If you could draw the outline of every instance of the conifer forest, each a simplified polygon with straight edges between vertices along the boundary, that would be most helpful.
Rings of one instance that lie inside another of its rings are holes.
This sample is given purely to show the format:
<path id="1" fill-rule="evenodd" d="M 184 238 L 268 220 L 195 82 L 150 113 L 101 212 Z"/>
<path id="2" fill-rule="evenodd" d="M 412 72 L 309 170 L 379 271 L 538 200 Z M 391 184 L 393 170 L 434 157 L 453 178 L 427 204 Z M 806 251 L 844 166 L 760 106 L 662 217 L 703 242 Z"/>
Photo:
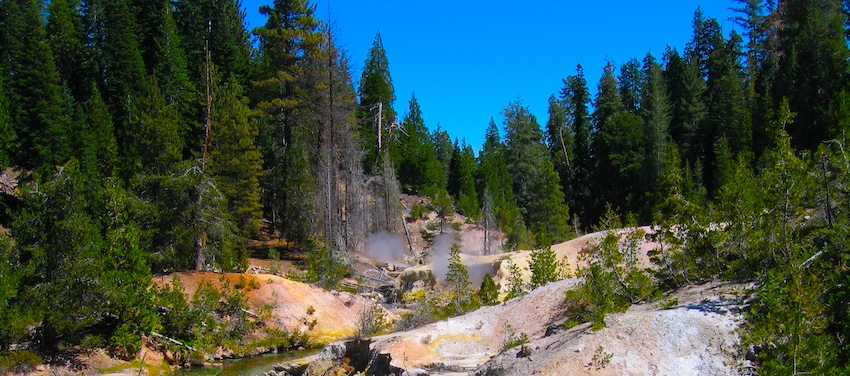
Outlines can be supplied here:
<path id="1" fill-rule="evenodd" d="M 843 374 L 850 371 L 850 35 L 850 2 L 835 0 L 734 0 L 736 30 L 723 30 L 716 19 L 695 9 L 692 39 L 684 46 L 668 46 L 661 56 L 637 56 L 620 65 L 581 66 L 563 73 L 562 89 L 548 98 L 548 119 L 537 119 L 521 100 L 505 103 L 503 112 L 479 122 L 486 141 L 479 151 L 425 120 L 416 96 L 397 99 L 380 33 L 366 56 L 349 56 L 340 48 L 334 24 L 321 20 L 309 0 L 275 0 L 259 9 L 267 23 L 248 31 L 240 0 L 0 0 L 0 169 L 5 170 L 0 182 L 0 359 L 12 359 L 22 343 L 42 355 L 83 343 L 135 355 L 142 337 L 153 331 L 186 341 L 206 333 L 184 333 L 168 312 L 190 312 L 181 295 L 152 284 L 155 275 L 184 271 L 245 272 L 249 257 L 248 241 L 282 240 L 281 253 L 302 253 L 324 273 L 344 273 L 345 255 L 362 250 L 370 233 L 405 234 L 399 201 L 402 194 L 428 197 L 438 213 L 460 213 L 471 222 L 505 234 L 504 251 L 541 249 L 602 228 L 652 225 L 670 246 L 652 254 L 654 268 L 639 289 L 606 298 L 634 302 L 688 285 L 718 280 L 751 283 L 755 286 L 740 336 L 762 374 Z M 621 303 L 606 302 L 576 309 L 576 320 L 592 320 Z M 596 289 L 585 289 L 564 297 L 593 305 Z M 604 72 L 598 84 L 585 80 L 585 69 Z M 311 282 L 335 289 L 326 275 L 313 275 Z M 397 100 L 409 103 L 402 115 L 393 110 Z M 354 73 L 352 59 L 363 69 Z"/>

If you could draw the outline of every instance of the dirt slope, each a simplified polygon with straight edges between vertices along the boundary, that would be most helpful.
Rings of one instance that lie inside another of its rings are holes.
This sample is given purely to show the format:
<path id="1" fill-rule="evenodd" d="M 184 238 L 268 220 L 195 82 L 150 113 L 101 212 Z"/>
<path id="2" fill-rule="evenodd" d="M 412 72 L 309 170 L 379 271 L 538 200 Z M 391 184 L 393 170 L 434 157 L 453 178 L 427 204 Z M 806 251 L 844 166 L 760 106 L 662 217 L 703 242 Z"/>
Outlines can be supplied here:
<path id="1" fill-rule="evenodd" d="M 290 330 L 302 328 L 305 317 L 309 321 L 316 320 L 317 324 L 311 332 L 311 338 L 317 343 L 327 343 L 353 337 L 357 334 L 359 321 L 365 306 L 373 303 L 370 299 L 344 292 L 326 291 L 320 288 L 274 275 L 262 274 L 248 274 L 196 272 L 181 272 L 155 278 L 155 282 L 159 284 L 169 283 L 174 276 L 179 276 L 185 287 L 184 292 L 191 297 L 203 280 L 217 286 L 221 284 L 219 279 L 226 278 L 232 287 L 242 280 L 249 288 L 244 289 L 250 310 L 257 313 L 265 307 L 271 307 L 271 318 L 267 325 L 283 326 Z M 394 321 L 398 318 L 386 310 L 387 318 Z M 311 306 L 316 311 L 311 314 L 306 313 Z"/>

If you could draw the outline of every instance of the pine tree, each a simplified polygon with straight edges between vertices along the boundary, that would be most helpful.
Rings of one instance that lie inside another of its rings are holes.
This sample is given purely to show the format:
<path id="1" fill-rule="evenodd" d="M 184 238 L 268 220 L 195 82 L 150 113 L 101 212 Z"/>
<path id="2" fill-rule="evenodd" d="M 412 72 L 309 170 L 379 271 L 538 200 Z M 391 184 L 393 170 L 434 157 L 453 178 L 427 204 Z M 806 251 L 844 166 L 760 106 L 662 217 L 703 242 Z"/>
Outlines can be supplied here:
<path id="1" fill-rule="evenodd" d="M 197 154 L 198 146 L 203 144 L 204 133 L 200 125 L 200 106 L 196 106 L 200 100 L 196 87 L 189 79 L 186 57 L 172 12 L 173 7 L 170 1 L 156 0 L 137 0 L 136 5 L 138 16 L 140 33 L 139 42 L 139 50 L 146 67 L 147 74 L 155 78 L 160 85 L 160 89 L 168 104 L 176 107 L 180 121 L 180 133 L 185 142 L 188 149 L 184 154 L 189 156 L 191 151 Z"/>
<path id="2" fill-rule="evenodd" d="M 671 110 L 669 132 L 672 139 L 681 151 L 682 159 L 691 164 L 696 162 L 700 154 L 700 144 L 696 133 L 705 117 L 706 110 L 703 98 L 706 89 L 704 80 L 699 76 L 696 55 L 688 50 L 685 57 L 680 56 L 677 50 L 672 50 L 668 47 L 664 58 L 666 65 L 663 75 L 665 80 L 670 98 Z"/>
<path id="3" fill-rule="evenodd" d="M 560 178 L 561 182 L 565 183 L 570 181 L 572 169 L 571 162 L 574 158 L 574 136 L 568 126 L 564 106 L 554 95 L 550 95 L 548 100 L 549 104 L 548 111 L 549 117 L 546 127 L 546 141 L 549 148 L 554 167 Z M 564 193 L 566 197 L 572 197 L 572 187 L 568 184 L 563 184 Z"/>
<path id="4" fill-rule="evenodd" d="M 648 194 L 657 190 L 657 182 L 663 171 L 664 163 L 663 159 L 669 142 L 669 130 L 671 108 L 666 86 L 662 76 L 662 68 L 651 54 L 647 54 L 644 60 L 643 70 L 644 82 L 641 90 L 643 94 L 640 114 L 644 121 L 644 143 L 643 150 L 645 151 L 643 173 L 642 191 Z M 649 207 L 644 206 L 644 218 L 649 219 Z"/>
<path id="5" fill-rule="evenodd" d="M 492 278 L 491 274 L 486 274 L 480 286 L 478 293 L 480 304 L 486 306 L 491 306 L 499 304 L 498 297 L 498 289 Z"/>
<path id="6" fill-rule="evenodd" d="M 305 111 L 298 111 L 307 107 L 305 95 L 308 85 L 301 80 L 306 76 L 306 63 L 317 51 L 323 37 L 318 31 L 319 22 L 314 16 L 315 6 L 310 6 L 306 0 L 278 0 L 271 6 L 260 7 L 260 13 L 268 17 L 266 25 L 255 30 L 259 43 L 259 67 L 261 79 L 255 83 L 255 92 L 258 108 L 265 113 L 260 133 L 263 144 L 266 178 L 264 183 L 266 216 L 270 219 L 270 232 L 278 231 L 288 239 L 298 242 L 305 240 L 309 230 L 309 216 L 311 212 L 309 194 L 312 181 L 309 169 L 307 138 L 311 131 Z"/>
<path id="7" fill-rule="evenodd" d="M 563 184 L 571 187 L 570 196 L 566 197 L 566 202 L 573 211 L 574 225 L 580 220 L 586 221 L 595 217 L 590 180 L 594 164 L 591 147 L 591 137 L 593 130 L 589 112 L 590 96 L 582 67 L 578 64 L 575 76 L 569 76 L 563 80 L 564 86 L 560 93 L 560 100 L 565 103 L 568 124 L 570 124 L 574 142 L 574 158 L 569 178 Z"/>
<path id="8" fill-rule="evenodd" d="M 179 133 L 179 115 L 175 105 L 168 104 L 155 79 L 149 82 L 146 95 L 137 99 L 134 104 L 128 127 L 134 135 L 124 150 L 125 160 L 124 172 L 128 176 L 138 172 L 161 174 L 167 171 L 182 158 L 183 141 Z"/>
<path id="9" fill-rule="evenodd" d="M 624 110 L 630 113 L 637 115 L 642 101 L 641 85 L 644 80 L 643 74 L 639 60 L 632 58 L 621 66 L 620 73 L 618 79 L 620 94 Z"/>
<path id="10" fill-rule="evenodd" d="M 507 237 L 507 247 L 511 249 L 524 248 L 531 245 L 528 232 L 525 226 L 525 222 L 519 210 L 513 190 L 513 177 L 504 171 L 508 171 L 505 146 L 502 142 L 495 121 L 491 117 L 486 133 L 485 142 L 479 155 L 479 188 L 482 197 L 491 201 L 495 218 Z"/>
<path id="11" fill-rule="evenodd" d="M 85 40 L 82 22 L 82 16 L 79 10 L 80 2 L 76 0 L 59 0 L 49 2 L 48 14 L 47 33 L 57 69 L 63 83 L 67 86 L 76 102 L 81 103 L 87 100 L 93 79 L 88 68 L 90 58 L 90 52 L 84 44 Z"/>
<path id="12" fill-rule="evenodd" d="M 393 146 L 390 152 L 393 163 L 397 168 L 397 175 L 403 191 L 428 196 L 432 196 L 445 191 L 447 184 L 447 177 L 441 164 L 437 157 L 436 151 L 422 117 L 422 112 L 414 93 L 409 103 L 409 109 L 404 117 L 400 130 L 396 133 L 385 135 L 396 137 L 398 141 L 390 143 L 390 138 L 386 140 L 385 147 Z"/>
<path id="13" fill-rule="evenodd" d="M 514 177 L 514 190 L 518 205 L 525 219 L 535 234 L 537 245 L 548 245 L 566 239 L 570 229 L 568 223 L 569 216 L 559 179 L 549 156 L 549 152 L 544 143 L 542 131 L 535 118 L 520 102 L 512 102 L 505 108 L 506 152 L 507 171 Z"/>
<path id="14" fill-rule="evenodd" d="M 229 210 L 233 215 L 243 237 L 258 236 L 262 222 L 262 212 L 260 182 L 262 170 L 262 157 L 254 142 L 258 135 L 257 114 L 248 107 L 247 98 L 243 97 L 243 91 L 232 75 L 228 83 L 214 85 L 213 89 L 214 97 L 211 116 L 213 124 L 211 138 L 213 143 L 210 158 L 210 174 L 215 178 L 218 188 L 227 200 Z"/>
<path id="15" fill-rule="evenodd" d="M 88 122 L 88 126 L 92 134 L 92 144 L 85 146 L 93 149 L 92 154 L 96 156 L 97 163 L 94 169 L 103 177 L 109 177 L 118 172 L 119 164 L 118 148 L 115 136 L 114 124 L 108 108 L 101 95 L 96 85 L 92 84 L 91 92 L 92 92 L 91 98 L 85 103 L 86 114 L 86 118 Z"/>
<path id="16" fill-rule="evenodd" d="M 18 136 L 18 145 L 12 159 L 14 164 L 30 169 L 64 163 L 70 155 L 69 140 L 70 119 L 67 112 L 70 105 L 63 96 L 59 73 L 56 68 L 52 52 L 49 47 L 41 8 L 38 2 L 31 0 L 13 0 L 0 3 L 0 30 L 2 34 L 0 46 L 0 58 L 9 94 L 9 100 L 13 105 L 10 112 L 13 132 Z"/>
<path id="17" fill-rule="evenodd" d="M 101 93 L 112 112 L 112 116 L 116 126 L 116 137 L 121 150 L 130 150 L 137 137 L 131 124 L 131 116 L 141 116 L 138 114 L 132 115 L 136 100 L 150 91 L 144 63 L 138 46 L 137 27 L 129 0 L 104 0 L 102 4 L 93 3 L 88 15 L 92 35 L 98 35 L 103 39 L 94 41 L 95 54 L 102 54 L 102 58 L 97 60 L 98 64 L 95 68 L 97 72 L 103 72 L 99 82 L 103 85 Z"/>
<path id="18" fill-rule="evenodd" d="M 473 293 L 470 288 L 469 274 L 460 257 L 460 247 L 455 243 L 450 252 L 449 257 L 448 270 L 446 276 L 446 282 L 448 285 L 450 295 L 454 304 L 454 311 L 452 316 L 461 314 L 470 309 L 475 309 L 473 297 Z"/>
<path id="19" fill-rule="evenodd" d="M 532 273 L 530 281 L 530 287 L 532 290 L 560 279 L 559 263 L 556 258 L 556 254 L 551 247 L 543 247 L 532 252 L 529 267 Z"/>
<path id="20" fill-rule="evenodd" d="M 390 126 L 396 117 L 393 107 L 396 97 L 390 74 L 388 61 L 380 33 L 377 33 L 364 65 L 359 87 L 360 107 L 358 115 L 360 123 L 360 138 L 366 153 L 364 160 L 364 168 L 367 173 L 374 173 L 381 157 L 378 143 L 385 143 L 383 131 L 379 140 L 375 119 L 377 112 L 376 106 L 381 105 L 381 118 L 379 123 L 383 126 Z"/>
<path id="21" fill-rule="evenodd" d="M 0 168 L 6 169 L 12 162 L 12 157 L 16 143 L 16 137 L 13 127 L 10 114 L 10 105 L 4 83 L 5 76 L 2 73 L 2 69 L 0 69 L 0 146 Z"/>
<path id="22" fill-rule="evenodd" d="M 791 106 L 791 110 L 798 113 L 796 121 L 788 130 L 794 146 L 809 150 L 813 150 L 823 141 L 843 134 L 847 130 L 834 128 L 840 122 L 833 112 L 841 107 L 842 93 L 848 92 L 848 49 L 844 26 L 846 16 L 843 11 L 844 6 L 840 0 L 820 1 L 803 0 L 781 3 L 779 10 L 781 24 L 786 26 L 779 30 L 779 64 L 776 84 L 773 91 L 774 109 L 783 97 L 787 97 Z"/>
<path id="23" fill-rule="evenodd" d="M 450 165 L 451 169 L 449 179 L 449 193 L 455 197 L 459 212 L 470 218 L 476 219 L 480 216 L 481 208 L 475 185 L 475 175 L 476 164 L 474 152 L 471 146 L 464 140 L 461 144 L 454 147 L 454 151 Z"/>
<path id="24" fill-rule="evenodd" d="M 441 126 L 438 122 L 436 129 L 431 134 L 431 140 L 435 147 L 437 154 L 437 158 L 441 163 L 444 169 L 446 177 L 450 175 L 450 166 L 452 158 L 454 154 L 454 145 L 447 131 L 441 128 Z"/>
<path id="25" fill-rule="evenodd" d="M 245 14 L 240 1 L 232 0 L 182 0 L 174 3 L 174 19 L 185 52 L 191 80 L 195 87 L 201 88 L 204 84 L 206 55 L 204 50 L 208 50 L 211 63 L 216 66 L 224 82 L 228 82 L 231 76 L 235 76 L 238 83 L 244 87 L 248 87 L 251 70 L 251 53 L 250 34 L 246 31 Z"/>

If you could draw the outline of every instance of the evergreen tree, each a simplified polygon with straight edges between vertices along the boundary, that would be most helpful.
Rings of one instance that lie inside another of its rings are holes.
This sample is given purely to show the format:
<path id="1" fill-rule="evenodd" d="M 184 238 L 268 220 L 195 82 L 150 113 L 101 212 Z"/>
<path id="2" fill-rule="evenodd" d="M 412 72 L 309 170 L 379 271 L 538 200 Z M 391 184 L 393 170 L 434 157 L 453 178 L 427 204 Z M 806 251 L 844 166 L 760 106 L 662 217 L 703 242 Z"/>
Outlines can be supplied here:
<path id="1" fill-rule="evenodd" d="M 133 225 L 126 222 L 126 195 L 113 180 L 104 188 L 88 185 L 85 175 L 80 172 L 77 162 L 73 159 L 36 191 L 28 191 L 27 195 L 36 195 L 40 198 L 23 198 L 27 205 L 22 209 L 13 225 L 18 251 L 14 262 L 23 267 L 23 285 L 19 297 L 24 304 L 31 304 L 41 318 L 41 342 L 47 346 L 56 346 L 60 340 L 70 344 L 79 343 L 83 336 L 98 327 L 108 328 L 108 336 L 117 346 L 138 350 L 141 334 L 149 332 L 157 323 L 148 289 L 151 277 Z"/>
<path id="2" fill-rule="evenodd" d="M 131 116 L 142 116 L 132 111 L 138 98 L 147 94 L 150 90 L 143 59 L 139 50 L 136 24 L 129 0 L 104 0 L 100 9 L 101 4 L 94 2 L 87 16 L 94 30 L 90 31 L 93 35 L 99 35 L 102 40 L 95 41 L 96 54 L 103 54 L 102 58 L 97 60 L 99 64 L 94 68 L 104 76 L 99 78 L 103 89 L 101 93 L 111 110 L 116 129 L 116 136 L 120 150 L 131 150 L 131 146 L 137 141 L 136 129 L 131 124 Z"/>
<path id="3" fill-rule="evenodd" d="M 570 230 L 568 223 L 569 216 L 559 178 L 549 157 L 549 152 L 544 143 L 542 131 L 535 118 L 520 102 L 512 102 L 505 108 L 506 152 L 507 171 L 514 177 L 514 190 L 521 213 L 535 234 L 537 245 L 547 245 L 565 240 Z"/>
<path id="4" fill-rule="evenodd" d="M 67 111 L 70 105 L 63 96 L 59 73 L 56 68 L 52 52 L 48 44 L 42 10 L 38 2 L 33 0 L 13 0 L 0 3 L 0 30 L 2 34 L 0 46 L 0 58 L 9 94 L 9 100 L 13 105 L 10 112 L 13 132 L 18 136 L 18 144 L 12 159 L 14 164 L 30 169 L 64 163 L 70 155 L 69 131 L 71 126 Z"/>
<path id="5" fill-rule="evenodd" d="M 454 149 L 454 145 L 447 131 L 442 129 L 440 124 L 438 123 L 436 129 L 431 134 L 431 140 L 436 149 L 437 157 L 444 169 L 446 177 L 450 175 L 450 165 L 455 151 Z"/>
<path id="6" fill-rule="evenodd" d="M 644 80 L 643 72 L 641 70 L 641 62 L 634 58 L 628 61 L 621 66 L 620 73 L 618 80 L 620 93 L 624 110 L 633 114 L 637 115 L 642 101 L 642 83 Z"/>
<path id="7" fill-rule="evenodd" d="M 84 146 L 93 149 L 90 153 L 95 156 L 96 164 L 92 170 L 104 177 L 109 177 L 118 172 L 119 164 L 118 148 L 114 130 L 114 124 L 108 108 L 101 95 L 96 85 L 93 84 L 91 89 L 92 95 L 85 105 L 88 127 L 92 135 L 91 140 L 91 144 Z"/>
<path id="8" fill-rule="evenodd" d="M 545 247 L 540 249 L 534 250 L 531 254 L 531 258 L 529 266 L 532 273 L 530 281 L 530 287 L 532 290 L 556 281 L 560 279 L 559 263 L 556 258 L 556 254 L 551 247 Z"/>
<path id="9" fill-rule="evenodd" d="M 515 249 L 531 246 L 528 232 L 525 226 L 525 222 L 519 210 L 513 190 L 513 175 L 505 173 L 508 169 L 505 146 L 502 142 L 495 122 L 491 117 L 486 133 L 485 142 L 479 155 L 479 176 L 481 196 L 492 203 L 494 213 L 496 220 L 507 236 L 508 248 Z"/>
<path id="10" fill-rule="evenodd" d="M 594 163 L 591 146 L 591 137 L 593 132 L 589 109 L 590 97 L 582 66 L 578 64 L 575 76 L 569 76 L 563 80 L 564 86 L 561 91 L 561 99 L 565 104 L 568 124 L 570 124 L 574 142 L 574 161 L 569 178 L 563 184 L 571 187 L 570 196 L 566 198 L 566 202 L 573 211 L 574 225 L 578 224 L 580 220 L 586 221 L 595 217 L 590 180 Z"/>
<path id="11" fill-rule="evenodd" d="M 385 130 L 381 130 L 381 139 L 379 140 L 376 121 L 377 111 L 376 106 L 381 105 L 381 118 L 379 122 L 384 128 L 391 125 L 396 117 L 393 107 L 396 97 L 390 74 L 388 61 L 380 33 L 377 33 L 364 65 L 359 88 L 360 107 L 358 115 L 360 123 L 360 138 L 366 153 L 364 160 L 364 168 L 367 173 L 374 173 L 379 165 L 380 153 L 378 143 L 385 143 Z"/>
<path id="12" fill-rule="evenodd" d="M 414 93 L 409 103 L 409 110 L 405 115 L 399 132 L 392 134 L 398 140 L 390 151 L 394 165 L 397 166 L 397 175 L 403 191 L 428 196 L 433 196 L 445 191 L 447 184 L 447 177 L 441 164 L 437 157 L 436 150 L 424 122 L 419 104 Z M 389 146 L 390 142 L 386 142 L 385 146 Z"/>
<path id="13" fill-rule="evenodd" d="M 318 31 L 319 22 L 314 16 L 315 6 L 310 6 L 306 0 L 278 0 L 271 6 L 260 7 L 260 13 L 268 17 L 266 25 L 255 30 L 259 43 L 259 67 L 261 79 L 255 83 L 255 93 L 258 106 L 266 115 L 260 132 L 263 144 L 266 178 L 264 183 L 266 215 L 270 221 L 270 232 L 278 231 L 288 239 L 298 242 L 305 240 L 309 230 L 309 215 L 312 211 L 310 207 L 309 190 L 312 183 L 309 168 L 306 140 L 312 130 L 308 126 L 307 111 L 299 111 L 306 108 L 307 84 L 300 80 L 306 77 L 306 63 L 317 51 L 323 37 Z"/>
<path id="14" fill-rule="evenodd" d="M 492 278 L 491 274 L 486 274 L 480 286 L 478 293 L 480 304 L 486 306 L 491 306 L 499 304 L 498 297 L 498 289 Z"/>
<path id="15" fill-rule="evenodd" d="M 680 56 L 677 51 L 669 49 L 665 52 L 666 67 L 663 74 L 668 90 L 672 107 L 670 117 L 669 133 L 672 139 L 681 151 L 682 159 L 693 165 L 700 156 L 700 144 L 696 134 L 706 114 L 706 110 L 703 98 L 706 89 L 704 80 L 700 77 L 696 58 L 694 53 L 688 51 L 685 57 Z"/>
<path id="16" fill-rule="evenodd" d="M 58 0 L 49 2 L 48 14 L 47 33 L 55 62 L 62 83 L 67 86 L 76 102 L 81 103 L 88 99 L 93 78 L 87 68 L 89 64 L 90 54 L 84 43 L 85 39 L 82 22 L 82 16 L 79 10 L 80 2 L 76 0 Z"/>
<path id="17" fill-rule="evenodd" d="M 476 164 L 474 152 L 471 146 L 464 141 L 459 145 L 456 144 L 450 165 L 449 186 L 449 193 L 455 197 L 459 212 L 471 218 L 477 219 L 481 212 L 478 196 L 475 185 L 475 175 Z"/>
<path id="18" fill-rule="evenodd" d="M 214 85 L 213 91 L 214 96 L 212 117 L 213 125 L 211 135 L 213 143 L 210 158 L 210 174 L 215 178 L 218 188 L 226 199 L 228 208 L 241 231 L 243 237 L 258 236 L 262 222 L 262 212 L 260 182 L 262 166 L 262 157 L 254 142 L 258 135 L 257 114 L 248 107 L 247 99 L 243 97 L 243 91 L 232 75 L 228 83 Z"/>
<path id="19" fill-rule="evenodd" d="M 561 182 L 570 182 L 572 170 L 571 162 L 574 158 L 574 136 L 568 126 L 564 107 L 562 102 L 557 99 L 554 95 L 550 95 L 548 111 L 549 117 L 546 127 L 546 139 L 550 152 L 554 167 L 560 178 Z M 566 197 L 572 197 L 572 187 L 568 184 L 563 184 L 563 189 Z"/>
<path id="20" fill-rule="evenodd" d="M 174 20 L 185 52 L 190 77 L 195 87 L 200 88 L 204 85 L 206 73 L 204 68 L 206 59 L 205 50 L 208 50 L 211 63 L 216 66 L 225 83 L 234 75 L 238 83 L 243 87 L 247 87 L 251 73 L 251 53 L 250 34 L 246 31 L 245 16 L 241 1 L 235 0 L 182 0 L 174 3 Z"/>
<path id="21" fill-rule="evenodd" d="M 154 77 L 160 85 L 160 89 L 167 103 L 175 106 L 179 116 L 181 138 L 185 140 L 188 150 L 184 154 L 191 155 L 190 151 L 198 153 L 198 145 L 203 145 L 204 133 L 200 126 L 199 97 L 195 87 L 190 81 L 186 57 L 172 12 L 173 7 L 170 1 L 156 0 L 137 0 L 136 5 L 138 16 L 140 32 L 139 45 L 140 53 L 147 68 L 147 74 Z M 202 64 L 202 68 L 208 65 Z"/>
<path id="22" fill-rule="evenodd" d="M 783 2 L 779 8 L 780 21 L 784 27 L 779 30 L 779 63 L 776 84 L 773 91 L 774 109 L 783 97 L 787 97 L 792 111 L 798 113 L 795 123 L 787 130 L 795 146 L 813 151 L 821 142 L 844 134 L 847 130 L 835 128 L 840 122 L 835 112 L 846 105 L 840 102 L 848 91 L 848 60 L 850 56 L 845 35 L 844 23 L 846 18 L 841 0 L 820 1 L 802 0 Z"/>
<path id="23" fill-rule="evenodd" d="M 5 76 L 2 73 L 2 69 L 0 69 L 0 146 L 0 168 L 6 169 L 12 162 L 12 156 L 14 152 L 14 147 L 16 143 L 16 139 L 10 114 L 10 105 L 4 83 Z"/>
<path id="24" fill-rule="evenodd" d="M 644 121 L 644 143 L 643 150 L 645 151 L 643 173 L 642 191 L 648 194 L 657 190 L 657 181 L 663 172 L 664 158 L 669 140 L 669 128 L 671 109 L 665 83 L 662 76 L 662 68 L 651 54 L 647 54 L 644 60 L 643 70 L 644 82 L 641 90 L 643 94 L 640 114 Z M 648 207 L 644 207 L 644 218 L 648 219 Z"/>
<path id="25" fill-rule="evenodd" d="M 450 295 L 454 304 L 454 311 L 451 316 L 462 314 L 468 310 L 477 308 L 476 303 L 473 299 L 473 293 L 470 288 L 469 274 L 460 257 L 460 246 L 454 245 L 451 250 L 449 255 L 448 270 L 446 276 L 446 282 L 448 285 Z"/>
<path id="26" fill-rule="evenodd" d="M 137 99 L 134 104 L 132 114 L 128 125 L 133 130 L 134 136 L 124 151 L 125 161 L 124 172 L 128 176 L 138 172 L 147 172 L 157 174 L 165 173 L 177 162 L 181 160 L 181 153 L 183 149 L 183 141 L 179 134 L 179 116 L 175 105 L 167 103 L 154 78 L 149 84 L 146 95 Z"/>

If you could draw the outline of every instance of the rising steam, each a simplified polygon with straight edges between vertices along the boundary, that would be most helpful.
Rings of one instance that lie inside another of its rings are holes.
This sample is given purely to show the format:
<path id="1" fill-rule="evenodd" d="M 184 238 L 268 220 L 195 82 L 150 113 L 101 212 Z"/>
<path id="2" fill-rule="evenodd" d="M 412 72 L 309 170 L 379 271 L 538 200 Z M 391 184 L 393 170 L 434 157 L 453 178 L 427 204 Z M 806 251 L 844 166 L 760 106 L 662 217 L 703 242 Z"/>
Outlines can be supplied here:
<path id="1" fill-rule="evenodd" d="M 377 261 L 386 263 L 401 260 L 405 252 L 404 237 L 384 231 L 371 234 L 367 239 L 364 248 L 364 253 L 369 257 Z"/>

